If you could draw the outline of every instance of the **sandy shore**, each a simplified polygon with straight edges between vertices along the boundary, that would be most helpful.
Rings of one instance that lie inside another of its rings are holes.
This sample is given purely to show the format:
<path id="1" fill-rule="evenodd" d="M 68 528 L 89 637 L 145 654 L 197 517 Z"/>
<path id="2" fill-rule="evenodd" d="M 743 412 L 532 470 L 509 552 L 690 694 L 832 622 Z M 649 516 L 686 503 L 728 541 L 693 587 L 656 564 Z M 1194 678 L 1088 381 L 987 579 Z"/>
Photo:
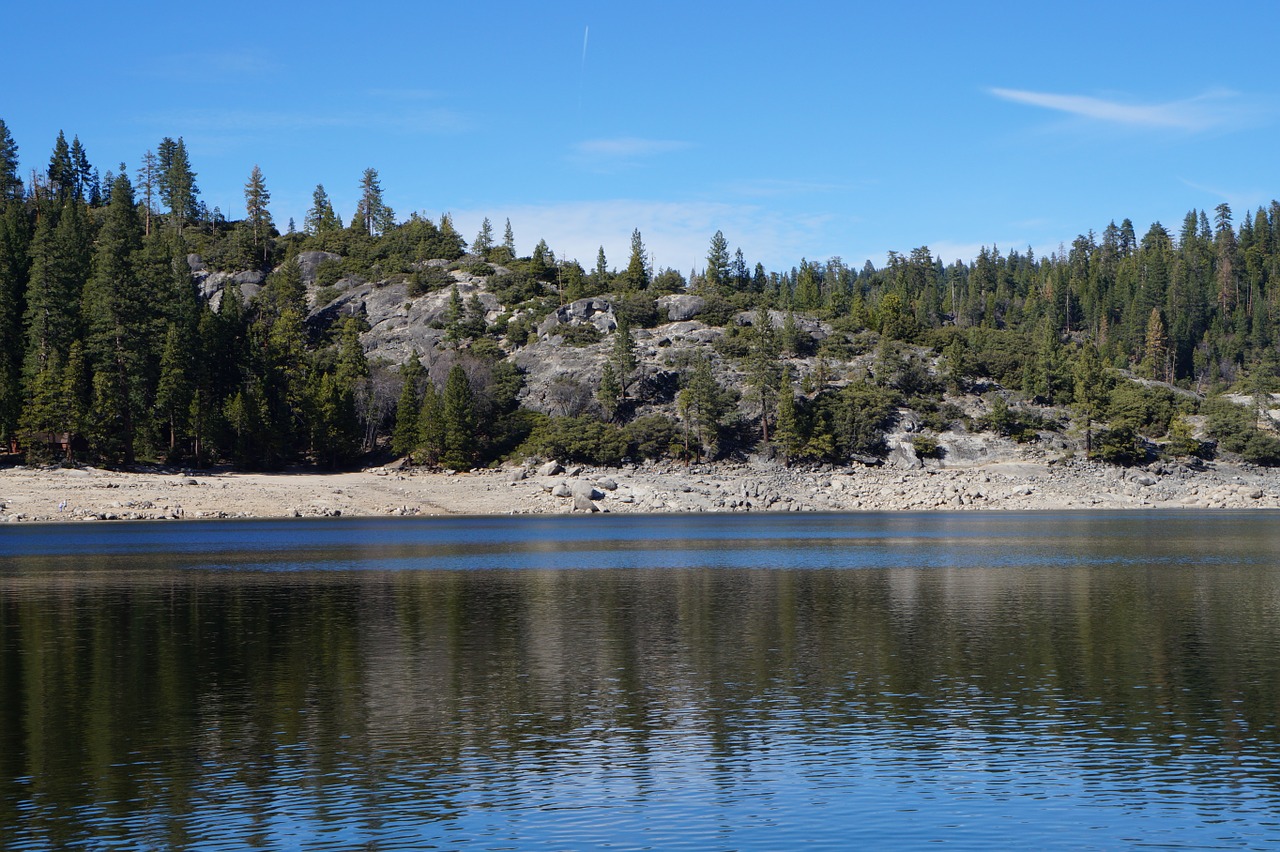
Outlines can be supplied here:
<path id="1" fill-rule="evenodd" d="M 592 512 L 671 512 L 955 510 L 982 509 L 1015 510 L 1183 508 L 1280 508 L 1280 473 L 1216 462 L 1199 469 L 1176 463 L 1162 463 L 1131 471 L 1076 459 L 1049 460 L 1029 458 L 957 468 L 935 467 L 908 469 L 857 466 L 827 470 L 791 470 L 772 463 L 696 465 L 649 465 L 616 469 L 548 466 L 448 474 L 390 467 L 343 473 L 123 472 L 95 469 L 32 469 L 19 467 L 0 470 L 0 522 L 34 522 L 144 519 L 261 518 L 321 516 L 417 516 Z"/>

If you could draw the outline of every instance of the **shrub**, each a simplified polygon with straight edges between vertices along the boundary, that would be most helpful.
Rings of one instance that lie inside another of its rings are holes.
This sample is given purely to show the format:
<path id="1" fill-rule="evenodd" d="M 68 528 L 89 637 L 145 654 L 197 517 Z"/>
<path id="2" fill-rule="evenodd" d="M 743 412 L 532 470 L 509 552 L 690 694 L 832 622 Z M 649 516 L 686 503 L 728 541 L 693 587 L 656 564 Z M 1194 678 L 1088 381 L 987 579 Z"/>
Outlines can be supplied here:
<path id="1" fill-rule="evenodd" d="M 1131 466 L 1145 462 L 1149 454 L 1147 445 L 1133 428 L 1126 426 L 1121 426 L 1098 433 L 1094 439 L 1093 456 L 1109 463 L 1125 466 Z"/>
<path id="2" fill-rule="evenodd" d="M 562 325 L 557 328 L 555 333 L 560 334 L 567 345 L 580 348 L 599 342 L 603 336 L 597 327 L 589 323 L 584 323 L 577 325 Z"/>
<path id="3" fill-rule="evenodd" d="M 942 458 L 944 454 L 944 448 L 939 445 L 936 439 L 931 436 L 916 434 L 911 437 L 911 444 L 917 456 L 921 458 Z"/>
<path id="4" fill-rule="evenodd" d="M 659 324 L 660 316 L 655 299 L 647 295 L 638 293 L 618 297 L 613 302 L 615 314 L 627 320 L 633 328 L 651 328 Z"/>
<path id="5" fill-rule="evenodd" d="M 676 422 L 669 417 L 659 414 L 653 414 L 635 419 L 622 429 L 628 445 L 628 455 L 633 458 L 658 459 L 672 454 L 672 446 L 679 446 L 679 434 Z"/>
<path id="6" fill-rule="evenodd" d="M 545 458 L 591 464 L 617 466 L 627 452 L 627 441 L 620 428 L 589 417 L 550 417 L 536 424 L 531 433 L 519 450 L 523 455 L 535 455 Z"/>
<path id="7" fill-rule="evenodd" d="M 411 274 L 406 282 L 406 289 L 409 296 L 414 297 L 420 296 L 426 293 L 436 291 L 452 285 L 455 281 L 448 272 L 440 267 L 432 265 L 416 271 Z"/>

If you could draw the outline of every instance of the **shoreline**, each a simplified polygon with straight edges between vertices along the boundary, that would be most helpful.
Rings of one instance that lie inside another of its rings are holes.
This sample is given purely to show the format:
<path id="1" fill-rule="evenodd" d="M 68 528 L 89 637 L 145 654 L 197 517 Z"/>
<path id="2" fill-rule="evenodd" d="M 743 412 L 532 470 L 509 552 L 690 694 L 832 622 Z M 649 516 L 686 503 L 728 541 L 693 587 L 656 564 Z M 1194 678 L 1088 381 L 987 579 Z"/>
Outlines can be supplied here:
<path id="1" fill-rule="evenodd" d="M 606 468 L 550 463 L 537 467 L 510 467 L 464 473 L 430 472 L 393 465 L 342 473 L 135 472 L 87 468 L 0 468 L 0 523 L 239 518 L 439 516 L 588 513 L 783 512 L 1172 509 L 1280 509 L 1280 473 L 1224 461 L 1194 466 L 1168 461 L 1129 470 L 1073 457 L 1052 459 L 1030 455 L 967 466 L 788 468 L 766 461 L 709 463 L 689 466 L 661 464 Z"/>

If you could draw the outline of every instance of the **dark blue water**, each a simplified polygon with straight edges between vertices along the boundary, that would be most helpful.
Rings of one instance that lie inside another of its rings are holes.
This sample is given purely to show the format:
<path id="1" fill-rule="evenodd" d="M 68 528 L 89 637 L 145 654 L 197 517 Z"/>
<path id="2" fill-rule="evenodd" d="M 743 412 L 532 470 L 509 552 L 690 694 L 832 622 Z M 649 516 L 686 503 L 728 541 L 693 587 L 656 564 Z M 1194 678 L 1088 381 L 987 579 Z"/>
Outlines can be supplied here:
<path id="1" fill-rule="evenodd" d="M 1280 516 L 1273 513 L 970 514 L 428 519 L 27 526 L 0 528 L 0 849 L 423 849 L 770 849 L 808 847 L 1274 848 L 1280 839 Z"/>

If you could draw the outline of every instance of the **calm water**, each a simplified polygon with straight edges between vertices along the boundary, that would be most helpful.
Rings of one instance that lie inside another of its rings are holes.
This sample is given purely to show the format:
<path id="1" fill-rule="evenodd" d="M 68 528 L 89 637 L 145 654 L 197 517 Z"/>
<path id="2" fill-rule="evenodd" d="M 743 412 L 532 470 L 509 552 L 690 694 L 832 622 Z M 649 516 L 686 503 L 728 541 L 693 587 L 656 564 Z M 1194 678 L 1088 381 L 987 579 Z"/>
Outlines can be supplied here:
<path id="1" fill-rule="evenodd" d="M 0 532 L 0 849 L 754 849 L 951 846 L 961 848 L 1275 848 L 1280 835 L 1280 514 L 977 514 L 343 520 L 5 527 Z"/>

